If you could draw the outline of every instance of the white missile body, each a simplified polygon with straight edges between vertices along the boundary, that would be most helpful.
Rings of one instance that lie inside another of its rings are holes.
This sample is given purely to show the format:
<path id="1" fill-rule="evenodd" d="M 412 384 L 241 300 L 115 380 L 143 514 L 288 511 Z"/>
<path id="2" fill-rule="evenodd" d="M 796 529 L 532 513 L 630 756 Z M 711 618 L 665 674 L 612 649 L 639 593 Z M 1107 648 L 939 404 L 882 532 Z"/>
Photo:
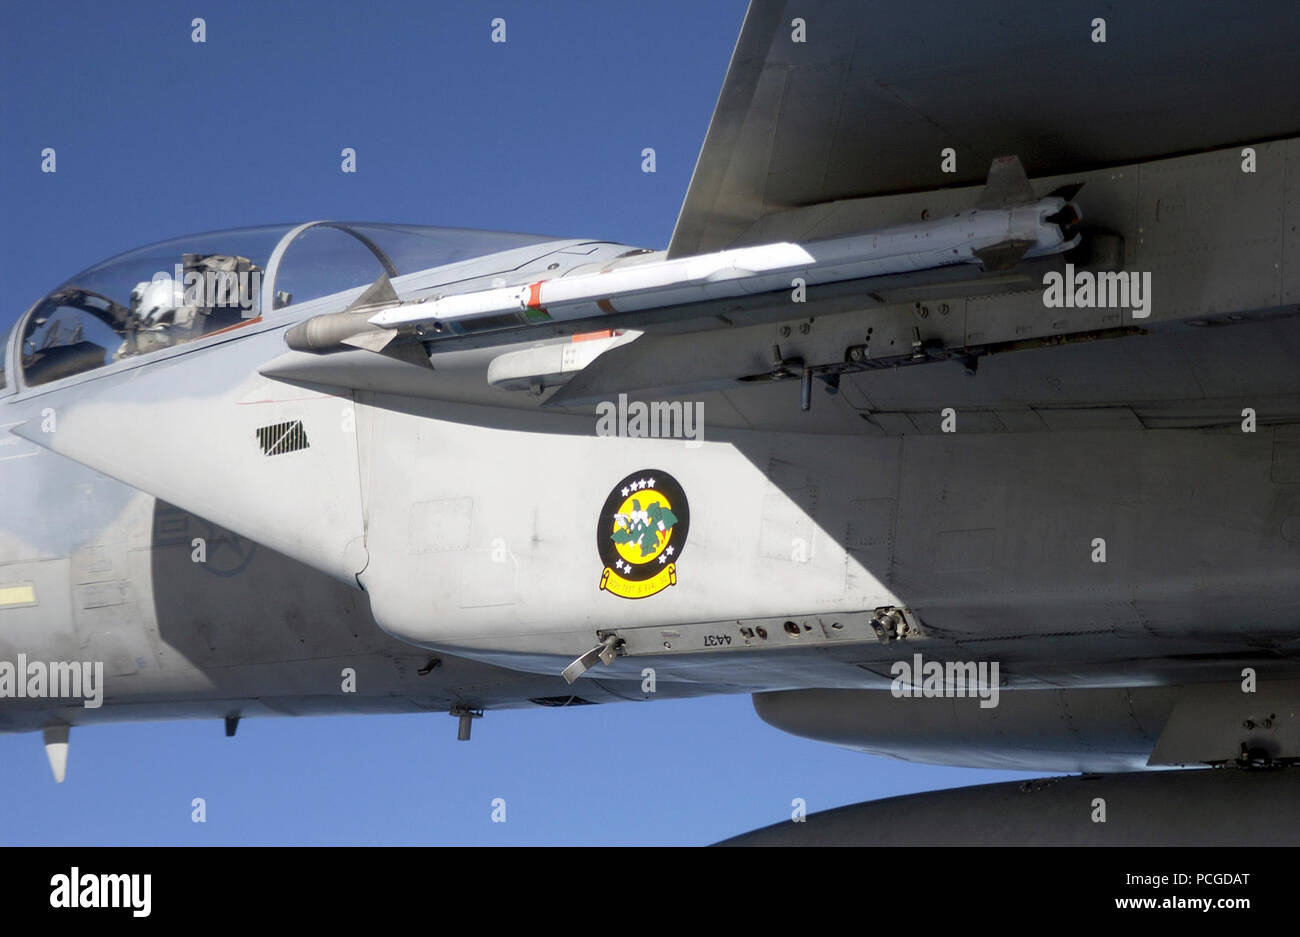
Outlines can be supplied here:
<path id="1" fill-rule="evenodd" d="M 1058 220 L 1069 202 L 1055 194 L 1030 203 L 991 209 L 975 209 L 944 218 L 904 224 L 856 235 L 797 244 L 786 242 L 732 249 L 687 258 L 629 265 L 625 268 L 443 297 L 417 304 L 402 304 L 379 310 L 368 322 L 388 330 L 430 325 L 435 333 L 470 331 L 485 327 L 509 327 L 500 317 L 515 315 L 521 324 L 582 319 L 792 288 L 796 277 L 811 285 L 904 273 L 962 263 L 989 263 L 994 254 L 1016 260 L 1061 252 L 1078 244 L 1079 234 L 1067 236 Z M 1077 222 L 1077 210 L 1067 214 Z"/>

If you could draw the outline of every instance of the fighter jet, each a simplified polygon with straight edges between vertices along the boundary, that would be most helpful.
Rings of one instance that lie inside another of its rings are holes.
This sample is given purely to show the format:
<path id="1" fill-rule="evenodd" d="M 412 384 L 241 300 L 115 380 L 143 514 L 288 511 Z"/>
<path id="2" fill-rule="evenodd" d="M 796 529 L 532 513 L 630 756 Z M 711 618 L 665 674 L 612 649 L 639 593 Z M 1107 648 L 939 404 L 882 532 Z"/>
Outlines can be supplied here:
<path id="1" fill-rule="evenodd" d="M 1300 33 L 1300 7 L 1287 2 L 1196 7 L 1160 1 L 1120 12 L 1076 2 L 953 7 L 937 32 L 913 9 L 884 19 L 847 0 L 753 0 L 668 247 L 659 250 L 596 239 L 335 221 L 223 231 L 167 241 L 112 258 L 63 282 L 18 319 L 0 351 L 0 731 L 43 733 L 55 779 L 63 780 L 72 730 L 112 721 L 222 719 L 230 736 L 246 716 L 432 711 L 456 715 L 461 739 L 486 710 L 749 692 L 762 719 L 800 736 L 913 761 L 1076 774 L 1055 784 L 985 788 L 870 805 L 753 833 L 745 842 L 900 841 L 958 842 L 1287 842 L 1300 825 L 1300 460 L 1300 69 L 1288 39 Z M 1098 823 L 1098 791 L 1129 823 Z"/>

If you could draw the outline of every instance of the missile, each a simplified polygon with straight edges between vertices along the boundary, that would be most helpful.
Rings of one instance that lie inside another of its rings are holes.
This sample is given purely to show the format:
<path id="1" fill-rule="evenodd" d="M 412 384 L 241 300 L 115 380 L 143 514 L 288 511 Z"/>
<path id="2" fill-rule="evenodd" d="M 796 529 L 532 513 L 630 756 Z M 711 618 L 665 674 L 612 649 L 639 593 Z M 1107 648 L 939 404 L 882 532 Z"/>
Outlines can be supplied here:
<path id="1" fill-rule="evenodd" d="M 942 218 L 897 225 L 851 236 L 797 243 L 783 242 L 731 249 L 667 261 L 632 263 L 622 268 L 441 297 L 416 304 L 401 303 L 380 309 L 367 319 L 375 328 L 417 331 L 423 340 L 434 341 L 440 336 L 519 328 L 542 323 L 590 318 L 791 288 L 796 277 L 809 285 L 867 278 L 977 262 L 987 270 L 1008 270 L 1022 259 L 1063 252 L 1079 243 L 1079 210 L 1071 203 L 1080 186 L 1068 186 L 1040 199 L 1034 194 L 1017 156 L 994 159 L 985 189 L 973 209 Z"/>
<path id="2" fill-rule="evenodd" d="M 382 275 L 342 312 L 315 316 L 298 323 L 286 332 L 286 343 L 291 350 L 318 353 L 342 350 L 349 346 L 371 351 L 424 367 L 429 367 L 429 360 L 416 346 L 393 341 L 400 335 L 396 330 L 383 328 L 372 324 L 370 320 L 377 309 L 402 304 L 386 273 Z"/>

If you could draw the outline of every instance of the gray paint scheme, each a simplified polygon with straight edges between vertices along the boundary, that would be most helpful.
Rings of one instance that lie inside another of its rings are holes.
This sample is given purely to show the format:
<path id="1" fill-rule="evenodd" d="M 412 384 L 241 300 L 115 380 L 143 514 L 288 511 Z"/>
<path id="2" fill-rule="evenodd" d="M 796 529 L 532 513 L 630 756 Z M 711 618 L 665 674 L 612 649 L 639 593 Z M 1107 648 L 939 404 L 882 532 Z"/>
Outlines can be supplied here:
<path id="1" fill-rule="evenodd" d="M 22 384 L 17 329 L 5 350 L 8 382 L 0 392 L 0 477 L 7 507 L 0 535 L 0 587 L 31 583 L 38 603 L 0 607 L 0 659 L 104 660 L 109 680 L 102 710 L 29 699 L 0 704 L 0 730 L 19 731 L 129 719 L 499 708 L 532 701 L 641 699 L 642 668 L 658 672 L 657 697 L 752 691 L 763 718 L 803 735 L 914 760 L 1033 769 L 1098 770 L 1229 761 L 1241 741 L 1277 760 L 1300 758 L 1294 681 L 1300 678 L 1300 265 L 1300 138 L 1257 143 L 1259 173 L 1242 175 L 1238 147 L 1151 160 L 1176 145 L 1135 134 L 1123 150 L 1080 159 L 1127 164 L 1042 178 L 1044 161 L 1027 152 L 1036 192 L 1081 180 L 1090 244 L 1107 250 L 1025 263 L 1010 273 L 933 272 L 820 288 L 795 307 L 784 292 L 564 328 L 632 328 L 642 333 L 537 393 L 491 387 L 486 374 L 498 356 L 568 339 L 532 332 L 433 346 L 431 370 L 358 348 L 319 355 L 287 350 L 283 333 L 308 317 L 346 310 L 365 286 L 268 312 L 256 325 L 31 388 Z M 791 209 L 791 203 L 924 186 L 901 177 L 873 189 L 851 187 L 769 199 L 763 186 L 699 201 L 719 139 L 712 127 L 673 248 L 701 210 L 730 233 L 690 236 L 695 246 L 826 237 L 971 206 L 976 187 L 893 194 Z M 594 535 L 602 503 L 620 477 L 645 469 L 673 474 L 690 498 L 691 524 L 675 587 L 638 602 L 604 593 Z M 608 243 L 569 238 L 395 277 L 404 300 L 664 258 Z M 1006 683 L 999 709 L 964 713 L 952 701 L 896 700 L 888 694 L 891 664 L 918 652 L 935 661 L 999 660 Z M 1065 265 L 1153 272 L 1154 300 L 1149 320 L 1111 309 L 1044 310 L 1041 276 Z M 623 394 L 704 404 L 705 442 L 598 437 L 594 403 Z M 768 381 L 774 345 L 825 375 L 861 348 L 857 367 L 802 412 L 797 381 Z M 1244 667 L 1255 668 L 1274 720 L 1268 732 L 1242 731 L 1232 693 Z M 568 687 L 559 671 L 614 630 L 626 652 Z M 257 445 L 257 428 L 301 421 L 309 447 L 269 458 Z M 920 625 L 909 639 L 881 645 L 869 625 L 876 608 L 904 608 Z M 221 546 L 205 565 L 189 562 L 192 536 Z M 1221 724 L 1198 735 L 1185 725 L 1208 707 Z M 359 693 L 340 692 L 341 668 L 357 668 Z M 939 433 L 942 408 L 955 408 L 959 432 Z M 1107 539 L 1108 563 L 1089 561 L 1093 537 Z M 1240 431 L 1244 407 L 1257 410 L 1258 431 Z M 1221 133 L 1287 129 L 1243 123 Z M 746 23 L 774 22 L 763 4 Z"/>

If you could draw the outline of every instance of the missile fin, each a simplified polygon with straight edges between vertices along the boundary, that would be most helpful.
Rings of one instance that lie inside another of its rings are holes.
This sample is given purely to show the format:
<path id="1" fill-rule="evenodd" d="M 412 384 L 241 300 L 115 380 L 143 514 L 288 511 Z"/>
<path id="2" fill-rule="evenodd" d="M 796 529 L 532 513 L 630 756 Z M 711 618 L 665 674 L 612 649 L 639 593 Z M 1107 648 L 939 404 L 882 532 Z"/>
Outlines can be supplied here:
<path id="1" fill-rule="evenodd" d="M 973 252 L 980 260 L 985 272 L 1005 271 L 1014 268 L 1033 245 L 1034 241 L 1013 239 L 982 249 L 978 249 Z"/>
<path id="2" fill-rule="evenodd" d="M 433 366 L 428 354 L 421 343 L 404 343 L 387 348 L 381 353 L 388 357 L 424 368 L 428 370 L 433 370 Z"/>
<path id="3" fill-rule="evenodd" d="M 995 158 L 991 165 L 986 185 L 975 205 L 978 210 L 1006 209 L 1014 206 L 1032 203 L 1037 199 L 1018 156 L 1013 155 Z"/>
<path id="4" fill-rule="evenodd" d="M 1074 183 L 1061 186 L 1051 192 L 1048 197 L 1058 197 L 1067 202 L 1072 202 L 1080 190 L 1084 187 L 1084 183 Z"/>
<path id="5" fill-rule="evenodd" d="M 378 353 L 383 353 L 392 340 L 397 336 L 396 330 L 386 329 L 377 329 L 358 332 L 342 340 L 343 344 Z"/>
<path id="6" fill-rule="evenodd" d="M 387 273 L 383 273 L 344 311 L 367 307 L 396 304 L 400 302 L 400 298 L 392 286 Z"/>
<path id="7" fill-rule="evenodd" d="M 394 359 L 426 368 L 432 367 L 429 357 L 419 342 L 393 344 L 393 340 L 400 334 L 394 329 L 377 329 L 359 332 L 343 340 L 342 344 L 381 354 Z"/>

